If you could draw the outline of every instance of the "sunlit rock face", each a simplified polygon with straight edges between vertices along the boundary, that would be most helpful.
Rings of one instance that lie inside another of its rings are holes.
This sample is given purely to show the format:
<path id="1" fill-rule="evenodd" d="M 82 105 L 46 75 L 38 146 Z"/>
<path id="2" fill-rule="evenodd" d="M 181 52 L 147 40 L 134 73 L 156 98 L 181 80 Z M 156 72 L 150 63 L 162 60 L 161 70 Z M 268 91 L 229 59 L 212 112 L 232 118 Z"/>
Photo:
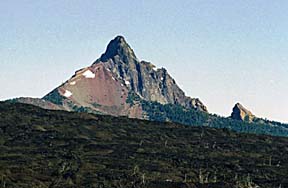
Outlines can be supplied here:
<path id="1" fill-rule="evenodd" d="M 234 106 L 231 116 L 232 120 L 233 119 L 244 121 L 251 122 L 253 121 L 255 117 L 250 111 L 245 108 L 239 103 L 238 103 Z"/>

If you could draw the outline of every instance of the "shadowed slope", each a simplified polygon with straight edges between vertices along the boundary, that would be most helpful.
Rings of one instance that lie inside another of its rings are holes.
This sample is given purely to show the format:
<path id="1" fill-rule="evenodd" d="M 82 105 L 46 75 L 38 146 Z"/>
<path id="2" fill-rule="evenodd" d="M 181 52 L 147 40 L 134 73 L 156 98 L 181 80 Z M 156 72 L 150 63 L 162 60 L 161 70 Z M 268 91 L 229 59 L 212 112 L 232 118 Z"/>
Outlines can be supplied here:
<path id="1" fill-rule="evenodd" d="M 287 138 L 241 134 L 226 130 L 186 126 L 169 123 L 150 122 L 121 117 L 103 116 L 81 113 L 71 113 L 63 111 L 49 111 L 29 105 L 22 104 L 0 103 L 0 185 L 6 188 L 23 187 L 68 187 L 72 188 L 89 187 L 125 187 L 144 188 L 175 187 L 230 188 L 255 186 L 266 187 L 288 187 L 288 153 Z"/>

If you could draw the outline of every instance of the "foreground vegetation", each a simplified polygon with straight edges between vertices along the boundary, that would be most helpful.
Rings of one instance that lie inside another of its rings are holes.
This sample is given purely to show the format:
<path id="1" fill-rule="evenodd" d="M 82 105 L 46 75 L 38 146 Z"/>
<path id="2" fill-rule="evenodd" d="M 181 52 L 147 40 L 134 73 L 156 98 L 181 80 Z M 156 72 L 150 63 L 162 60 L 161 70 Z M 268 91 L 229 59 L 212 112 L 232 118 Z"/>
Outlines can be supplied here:
<path id="1" fill-rule="evenodd" d="M 59 187 L 111 188 L 115 187 L 136 188 L 170 188 L 181 187 L 202 188 L 211 187 L 216 188 L 267 187 L 288 187 L 288 138 L 248 134 L 241 134 L 224 129 L 218 129 L 206 127 L 185 126 L 173 123 L 166 123 L 145 121 L 120 117 L 120 118 L 82 113 L 72 113 L 61 111 L 48 111 L 29 105 L 22 104 L 0 103 L 0 187 L 8 188 Z"/>

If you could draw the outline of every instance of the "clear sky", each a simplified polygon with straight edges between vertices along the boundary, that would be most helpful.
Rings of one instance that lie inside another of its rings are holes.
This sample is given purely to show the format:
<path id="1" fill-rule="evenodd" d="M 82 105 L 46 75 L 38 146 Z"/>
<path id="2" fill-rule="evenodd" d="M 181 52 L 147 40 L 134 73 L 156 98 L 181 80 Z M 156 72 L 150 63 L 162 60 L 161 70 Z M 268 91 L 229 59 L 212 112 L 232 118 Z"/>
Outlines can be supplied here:
<path id="1" fill-rule="evenodd" d="M 55 1 L 39 0 L 10 0 L 0 2 L 0 87 L 0 100 L 23 96 L 41 97 L 66 80 L 77 70 L 89 65 L 103 53 L 108 42 L 117 35 L 123 35 L 134 50 L 139 59 L 150 61 L 159 67 L 165 67 L 189 97 L 198 97 L 206 104 L 210 112 L 228 116 L 236 102 L 240 102 L 258 116 L 288 123 L 288 0 L 243 0 L 239 1 L 225 0 L 97 0 L 59 0 Z"/>

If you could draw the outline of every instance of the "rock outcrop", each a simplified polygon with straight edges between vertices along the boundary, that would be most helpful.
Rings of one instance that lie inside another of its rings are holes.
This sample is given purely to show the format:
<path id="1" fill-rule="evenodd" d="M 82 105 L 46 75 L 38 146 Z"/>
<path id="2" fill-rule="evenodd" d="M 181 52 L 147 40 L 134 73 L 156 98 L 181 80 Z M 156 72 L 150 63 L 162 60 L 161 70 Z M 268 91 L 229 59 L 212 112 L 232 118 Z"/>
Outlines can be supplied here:
<path id="1" fill-rule="evenodd" d="M 239 103 L 237 103 L 233 108 L 233 110 L 231 116 L 232 119 L 244 121 L 251 122 L 255 119 L 255 116 L 248 110 Z"/>

